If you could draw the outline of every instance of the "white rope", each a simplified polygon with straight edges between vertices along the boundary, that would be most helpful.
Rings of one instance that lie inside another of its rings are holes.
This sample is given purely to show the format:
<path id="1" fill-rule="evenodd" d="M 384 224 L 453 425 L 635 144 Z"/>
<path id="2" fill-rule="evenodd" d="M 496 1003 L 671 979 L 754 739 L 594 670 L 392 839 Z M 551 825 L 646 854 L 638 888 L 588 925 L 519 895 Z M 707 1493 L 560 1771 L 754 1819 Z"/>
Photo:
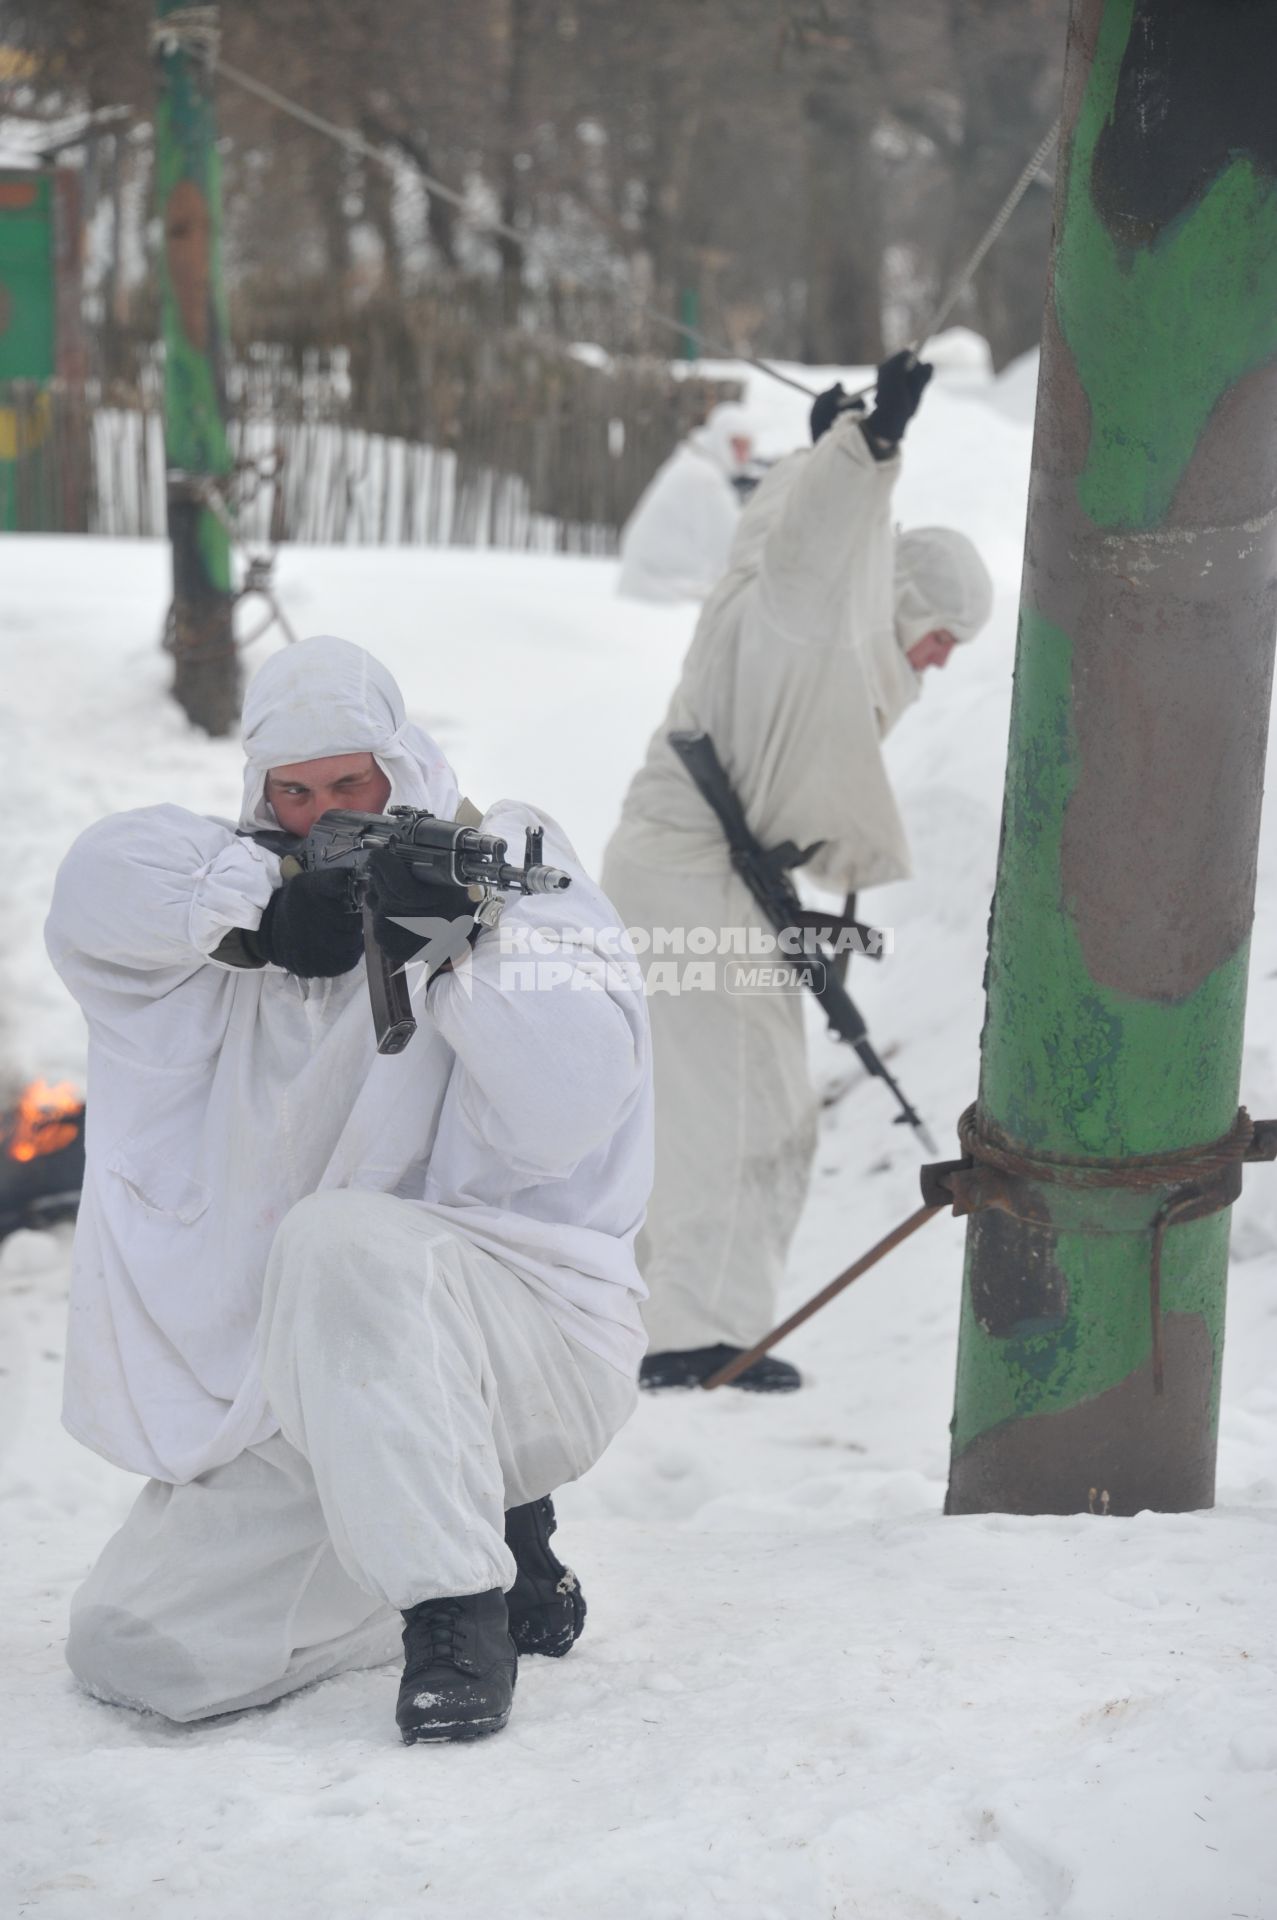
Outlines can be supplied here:
<path id="1" fill-rule="evenodd" d="M 1033 181 L 1041 171 L 1058 140 L 1061 124 L 1058 117 L 1017 178 L 994 218 L 970 253 L 931 316 L 927 325 L 910 344 L 909 351 L 917 356 L 927 341 L 934 337 L 988 253 L 999 237 Z M 871 382 L 846 397 L 850 400 L 860 399 L 874 391 L 875 382 Z"/>
<path id="2" fill-rule="evenodd" d="M 995 217 L 958 272 L 919 338 L 918 347 L 936 334 L 988 253 L 1001 235 L 1012 215 L 1054 148 L 1060 134 L 1060 123 L 1057 119 L 1021 172 Z"/>
<path id="3" fill-rule="evenodd" d="M 382 151 L 352 130 L 343 128 L 291 99 L 224 60 L 216 60 L 217 71 L 232 82 L 305 125 L 342 145 L 346 150 L 393 173 L 393 164 Z M 767 362 L 731 346 L 716 343 L 691 324 L 676 319 L 635 299 L 630 302 L 634 310 L 653 322 L 681 336 L 692 339 L 708 356 L 744 362 L 773 379 L 814 398 L 817 391 Z M 471 211 L 464 196 L 418 167 L 417 175 L 427 191 L 464 211 Z M 528 238 L 506 222 L 491 217 L 481 223 L 478 230 L 510 241 L 526 252 Z"/>
<path id="4" fill-rule="evenodd" d="M 916 353 L 937 331 L 997 239 L 1058 140 L 1061 123 L 1057 120 L 1026 164 L 994 218 L 947 291 L 929 323 L 911 349 Z M 212 57 L 218 74 L 358 156 L 394 174 L 395 168 L 385 153 L 351 129 L 341 127 L 216 55 L 215 46 Z M 818 391 L 763 359 L 711 340 L 698 329 L 636 299 L 630 301 L 634 311 L 665 329 L 694 341 L 709 357 L 739 361 L 812 399 Z M 205 17 L 218 15 L 216 6 L 189 6 L 178 10 L 152 29 L 158 43 L 180 22 L 179 33 L 201 34 Z M 463 211 L 471 211 L 465 196 L 418 167 L 417 174 L 424 189 Z M 478 230 L 508 240 L 526 252 L 528 237 L 501 219 L 491 218 L 479 224 Z M 872 382 L 849 399 L 873 392 Z"/>

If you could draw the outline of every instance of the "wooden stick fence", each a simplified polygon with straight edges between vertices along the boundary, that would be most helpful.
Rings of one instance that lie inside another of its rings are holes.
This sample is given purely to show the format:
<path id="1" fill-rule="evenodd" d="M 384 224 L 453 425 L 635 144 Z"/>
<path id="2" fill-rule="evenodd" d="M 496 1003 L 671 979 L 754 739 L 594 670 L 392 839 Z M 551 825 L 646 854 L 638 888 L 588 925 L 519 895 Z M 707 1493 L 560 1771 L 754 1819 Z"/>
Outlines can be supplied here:
<path id="1" fill-rule="evenodd" d="M 500 342 L 482 339 L 465 360 L 455 339 L 447 356 L 435 340 L 417 368 L 405 355 L 363 359 L 343 348 L 324 352 L 259 345 L 234 367 L 228 383 L 232 445 L 237 462 L 273 469 L 271 477 L 239 484 L 238 523 L 250 541 L 492 547 L 599 554 L 615 551 L 619 530 L 647 480 L 681 437 L 732 387 L 673 375 L 662 362 L 620 361 L 597 365 L 517 337 Z M 165 533 L 166 509 L 160 368 L 147 351 L 128 382 L 0 386 L 0 456 L 8 443 L 17 457 L 0 463 L 0 529 L 154 537 Z"/>

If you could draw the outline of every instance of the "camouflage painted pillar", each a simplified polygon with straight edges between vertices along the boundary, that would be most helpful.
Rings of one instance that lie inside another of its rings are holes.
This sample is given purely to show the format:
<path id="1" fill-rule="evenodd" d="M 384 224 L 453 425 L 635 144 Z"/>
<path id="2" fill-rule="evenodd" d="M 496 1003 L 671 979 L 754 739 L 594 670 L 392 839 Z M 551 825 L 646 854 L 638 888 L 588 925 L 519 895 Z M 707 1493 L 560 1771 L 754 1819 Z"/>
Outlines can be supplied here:
<path id="1" fill-rule="evenodd" d="M 156 0 L 155 41 L 159 82 L 156 115 L 157 199 L 163 231 L 162 283 L 165 350 L 165 437 L 169 474 L 168 519 L 173 561 L 174 695 L 191 720 L 213 735 L 231 731 L 239 714 L 239 667 L 233 639 L 230 554 L 227 530 L 207 501 L 208 485 L 224 479 L 232 466 L 227 437 L 224 362 L 227 327 L 221 280 L 220 164 L 215 137 L 212 58 L 216 43 L 216 8 L 191 9 L 181 0 Z"/>
<path id="2" fill-rule="evenodd" d="M 1073 0 L 1051 281 L 1047 299 L 999 871 L 991 933 L 977 1126 L 987 1138 L 1034 1157 L 1115 1162 L 1196 1147 L 1228 1133 L 1236 1110 L 1277 607 L 1277 31 L 1277 6 L 1221 0 Z M 950 1513 L 1181 1510 L 1212 1504 L 1230 1214 L 1226 1211 L 1169 1229 L 1162 1264 L 1163 1393 L 1153 1391 L 1149 1226 L 1159 1198 L 1107 1188 L 1085 1199 L 1045 1182 L 1017 1212 L 978 1212 L 969 1228 L 948 1503 Z"/>

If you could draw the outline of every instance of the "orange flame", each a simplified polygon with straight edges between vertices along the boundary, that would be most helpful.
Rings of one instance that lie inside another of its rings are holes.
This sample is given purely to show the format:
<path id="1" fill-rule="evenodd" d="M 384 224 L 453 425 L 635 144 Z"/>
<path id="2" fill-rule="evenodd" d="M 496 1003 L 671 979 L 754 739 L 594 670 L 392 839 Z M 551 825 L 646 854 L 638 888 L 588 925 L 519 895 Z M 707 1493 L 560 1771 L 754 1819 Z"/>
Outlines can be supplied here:
<path id="1" fill-rule="evenodd" d="M 43 1080 L 36 1080 L 23 1091 L 16 1110 L 2 1122 L 5 1150 L 12 1159 L 23 1163 L 63 1149 L 75 1140 L 83 1107 L 82 1097 L 74 1085 L 68 1081 L 52 1087 Z"/>

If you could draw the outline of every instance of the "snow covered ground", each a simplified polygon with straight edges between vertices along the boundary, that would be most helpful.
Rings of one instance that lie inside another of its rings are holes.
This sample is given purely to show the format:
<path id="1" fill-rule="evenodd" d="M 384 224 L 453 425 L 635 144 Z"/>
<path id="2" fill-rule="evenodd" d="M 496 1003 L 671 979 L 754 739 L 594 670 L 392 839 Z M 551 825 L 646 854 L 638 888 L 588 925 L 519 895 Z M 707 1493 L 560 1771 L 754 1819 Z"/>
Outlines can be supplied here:
<path id="1" fill-rule="evenodd" d="M 773 1402 L 730 1393 L 649 1400 L 588 1480 L 561 1495 L 562 1537 L 592 1608 L 585 1639 L 565 1662 L 524 1662 L 510 1729 L 473 1749 L 401 1748 L 391 1714 L 398 1674 L 389 1668 L 322 1685 L 271 1710 L 186 1730 L 105 1708 L 76 1693 L 60 1656 L 68 1595 L 134 1496 L 137 1484 L 71 1443 L 56 1422 L 70 1231 L 13 1236 L 0 1250 L 0 1913 L 63 1920 L 248 1915 L 623 1920 L 1135 1920 L 1277 1920 L 1277 1186 L 1257 1168 L 1238 1207 L 1216 1510 L 1130 1519 L 941 1518 L 962 1246 L 961 1225 L 942 1217 L 794 1338 L 788 1351 L 811 1376 L 806 1392 Z M 385 657 L 477 800 L 513 792 L 547 806 L 595 862 L 691 634 L 692 610 L 636 608 L 613 598 L 613 563 L 487 553 L 304 550 L 281 556 L 284 601 L 299 632 L 337 631 Z M 1000 586 L 993 631 L 936 676 L 889 748 L 907 803 L 917 878 L 863 902 L 897 933 L 894 959 L 852 971 L 873 1032 L 944 1143 L 975 1085 L 986 915 L 995 859 L 1033 394 L 1025 368 L 992 385 L 974 355 L 938 378 L 910 437 L 898 508 L 904 524 L 947 519 L 980 540 Z M 83 1071 L 80 1020 L 43 961 L 39 929 L 55 863 L 75 831 L 104 811 L 164 799 L 233 812 L 239 788 L 237 747 L 193 736 L 166 700 L 158 637 L 168 574 L 158 545 L 8 539 L 0 543 L 0 629 L 7 694 L 0 729 L 10 813 L 0 937 L 0 1074 L 10 1083 Z M 917 1152 L 877 1087 L 860 1084 L 832 1107 L 787 1290 L 795 1305 L 916 1204 Z M 1277 1109 L 1277 822 L 1263 842 L 1244 1097 L 1255 1113 Z M 766 388 L 770 450 L 800 438 L 803 401 Z M 817 1072 L 830 1083 L 848 1074 L 843 1052 L 813 1033 Z"/>

